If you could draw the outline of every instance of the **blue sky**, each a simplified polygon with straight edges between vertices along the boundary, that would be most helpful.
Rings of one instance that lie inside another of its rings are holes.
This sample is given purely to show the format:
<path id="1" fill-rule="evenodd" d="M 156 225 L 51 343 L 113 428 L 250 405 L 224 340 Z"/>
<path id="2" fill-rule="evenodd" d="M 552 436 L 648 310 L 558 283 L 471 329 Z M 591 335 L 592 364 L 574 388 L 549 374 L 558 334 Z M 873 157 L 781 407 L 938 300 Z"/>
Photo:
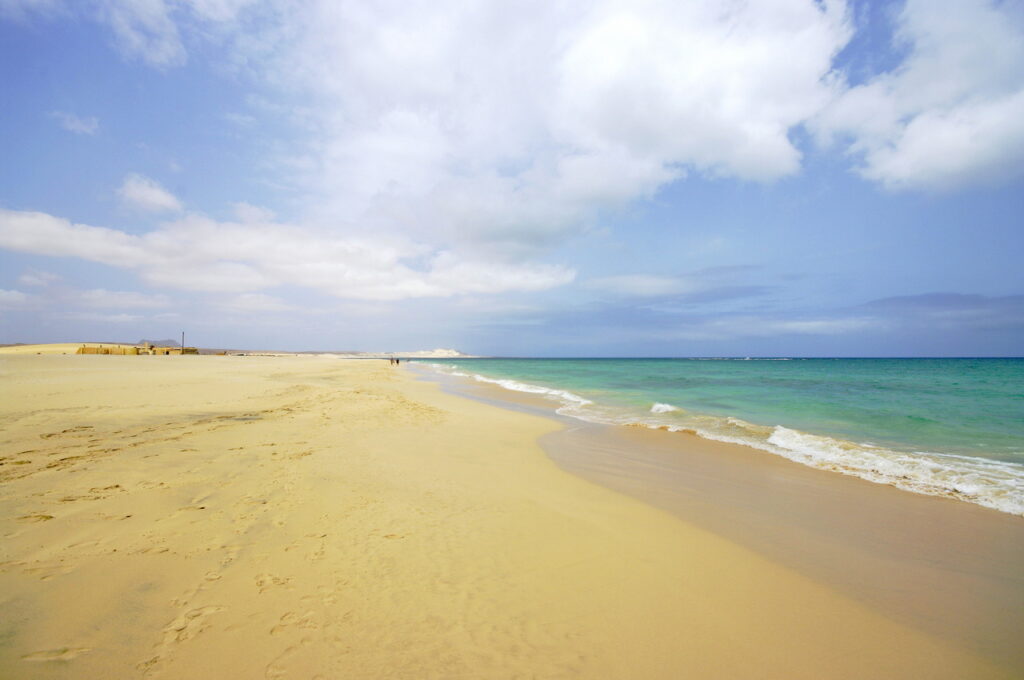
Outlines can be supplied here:
<path id="1" fill-rule="evenodd" d="M 544 3 L 292 3 L 279 0 L 0 0 L 0 343 L 187 337 L 205 347 L 397 351 L 448 346 L 479 354 L 552 356 L 895 355 L 1021 355 L 1024 337 L 1024 3 L 975 0 L 879 3 L 804 0 Z"/>

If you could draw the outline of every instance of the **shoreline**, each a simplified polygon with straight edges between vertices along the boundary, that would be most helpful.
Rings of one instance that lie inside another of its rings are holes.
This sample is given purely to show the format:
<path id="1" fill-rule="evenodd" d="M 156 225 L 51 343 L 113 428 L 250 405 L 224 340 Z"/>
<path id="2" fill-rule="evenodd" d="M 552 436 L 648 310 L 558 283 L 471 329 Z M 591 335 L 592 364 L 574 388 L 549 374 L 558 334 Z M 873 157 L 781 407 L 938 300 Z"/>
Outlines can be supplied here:
<path id="1" fill-rule="evenodd" d="M 807 466 L 742 444 L 721 442 L 686 433 L 595 423 L 555 413 L 555 405 L 542 397 L 460 377 L 424 370 L 416 372 L 453 394 L 558 420 L 565 426 L 539 439 L 548 457 L 566 471 L 659 508 L 840 591 L 896 620 L 1024 669 L 1024 651 L 1018 643 L 1024 627 L 1024 519 L 970 502 L 923 494 Z"/>
<path id="2" fill-rule="evenodd" d="M 868 606 L 713 532 L 559 469 L 536 443 L 561 427 L 556 421 L 455 396 L 386 363 L 299 357 L 199 357 L 142 361 L 130 356 L 53 356 L 2 357 L 0 537 L 0 670 L 13 677 L 54 678 L 387 677 L 758 678 L 1011 678 L 1016 668 L 890 619 Z"/>
<path id="3" fill-rule="evenodd" d="M 638 409 L 635 403 L 630 406 L 587 392 L 585 388 L 568 388 L 544 378 L 503 377 L 475 373 L 474 364 L 421 363 L 425 370 L 454 378 L 467 377 L 476 382 L 503 388 L 497 393 L 514 401 L 521 395 L 540 399 L 541 410 L 593 424 L 659 430 L 675 434 L 696 436 L 704 440 L 731 444 L 768 453 L 811 468 L 853 477 L 913 493 L 958 500 L 1024 518 L 1024 463 L 995 455 L 981 443 L 974 453 L 944 448 L 934 442 L 930 446 L 891 441 L 874 436 L 828 433 L 807 425 L 796 425 L 776 419 L 749 421 L 747 415 L 709 414 L 678 407 L 673 403 L 660 403 L 661 395 L 649 399 L 650 408 Z M 557 408 L 549 406 L 552 401 L 559 403 Z M 762 394 L 760 398 L 770 400 L 770 395 Z"/>

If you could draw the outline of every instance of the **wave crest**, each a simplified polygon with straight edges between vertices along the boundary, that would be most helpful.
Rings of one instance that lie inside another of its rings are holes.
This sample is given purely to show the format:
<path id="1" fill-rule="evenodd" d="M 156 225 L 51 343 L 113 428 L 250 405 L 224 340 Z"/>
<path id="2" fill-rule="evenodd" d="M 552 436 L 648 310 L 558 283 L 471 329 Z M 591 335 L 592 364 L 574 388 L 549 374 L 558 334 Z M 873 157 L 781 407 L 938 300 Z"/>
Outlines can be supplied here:
<path id="1" fill-rule="evenodd" d="M 599 404 L 571 392 L 508 379 L 496 379 L 461 371 L 453 365 L 426 364 L 440 372 L 500 386 L 509 390 L 541 395 L 559 403 L 556 413 L 602 424 L 622 425 L 695 434 L 707 439 L 742 445 L 781 456 L 806 466 L 840 473 L 918 493 L 959 499 L 1011 514 L 1024 516 L 1024 466 L 965 456 L 928 452 L 901 452 L 873 444 L 856 442 L 808 433 L 780 425 L 768 426 L 754 424 L 738 418 L 692 413 L 670 404 L 655 402 L 646 413 Z"/>

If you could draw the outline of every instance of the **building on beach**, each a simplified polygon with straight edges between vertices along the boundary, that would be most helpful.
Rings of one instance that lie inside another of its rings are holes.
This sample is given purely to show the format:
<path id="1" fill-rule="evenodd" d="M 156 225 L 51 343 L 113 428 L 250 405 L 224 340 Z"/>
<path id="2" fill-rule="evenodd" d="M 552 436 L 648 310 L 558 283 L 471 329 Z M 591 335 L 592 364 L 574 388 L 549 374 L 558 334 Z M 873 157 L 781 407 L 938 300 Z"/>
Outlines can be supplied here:
<path id="1" fill-rule="evenodd" d="M 147 342 L 140 345 L 98 344 L 83 344 L 77 349 L 76 354 L 119 355 L 199 355 L 198 347 L 169 347 L 155 346 L 151 343 Z"/>

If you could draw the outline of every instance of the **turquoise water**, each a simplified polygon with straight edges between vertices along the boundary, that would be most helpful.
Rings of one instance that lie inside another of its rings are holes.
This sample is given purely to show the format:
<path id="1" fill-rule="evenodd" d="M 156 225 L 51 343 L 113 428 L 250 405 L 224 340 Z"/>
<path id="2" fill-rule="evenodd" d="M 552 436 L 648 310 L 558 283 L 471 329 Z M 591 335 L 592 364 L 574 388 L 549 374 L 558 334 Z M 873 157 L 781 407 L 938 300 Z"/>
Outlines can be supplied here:
<path id="1" fill-rule="evenodd" d="M 691 431 L 709 438 L 746 444 L 805 464 L 929 494 L 954 497 L 1024 516 L 1024 359 L 455 359 L 419 362 L 444 372 L 459 374 L 510 389 L 536 393 L 551 399 L 561 413 L 597 422 Z"/>

